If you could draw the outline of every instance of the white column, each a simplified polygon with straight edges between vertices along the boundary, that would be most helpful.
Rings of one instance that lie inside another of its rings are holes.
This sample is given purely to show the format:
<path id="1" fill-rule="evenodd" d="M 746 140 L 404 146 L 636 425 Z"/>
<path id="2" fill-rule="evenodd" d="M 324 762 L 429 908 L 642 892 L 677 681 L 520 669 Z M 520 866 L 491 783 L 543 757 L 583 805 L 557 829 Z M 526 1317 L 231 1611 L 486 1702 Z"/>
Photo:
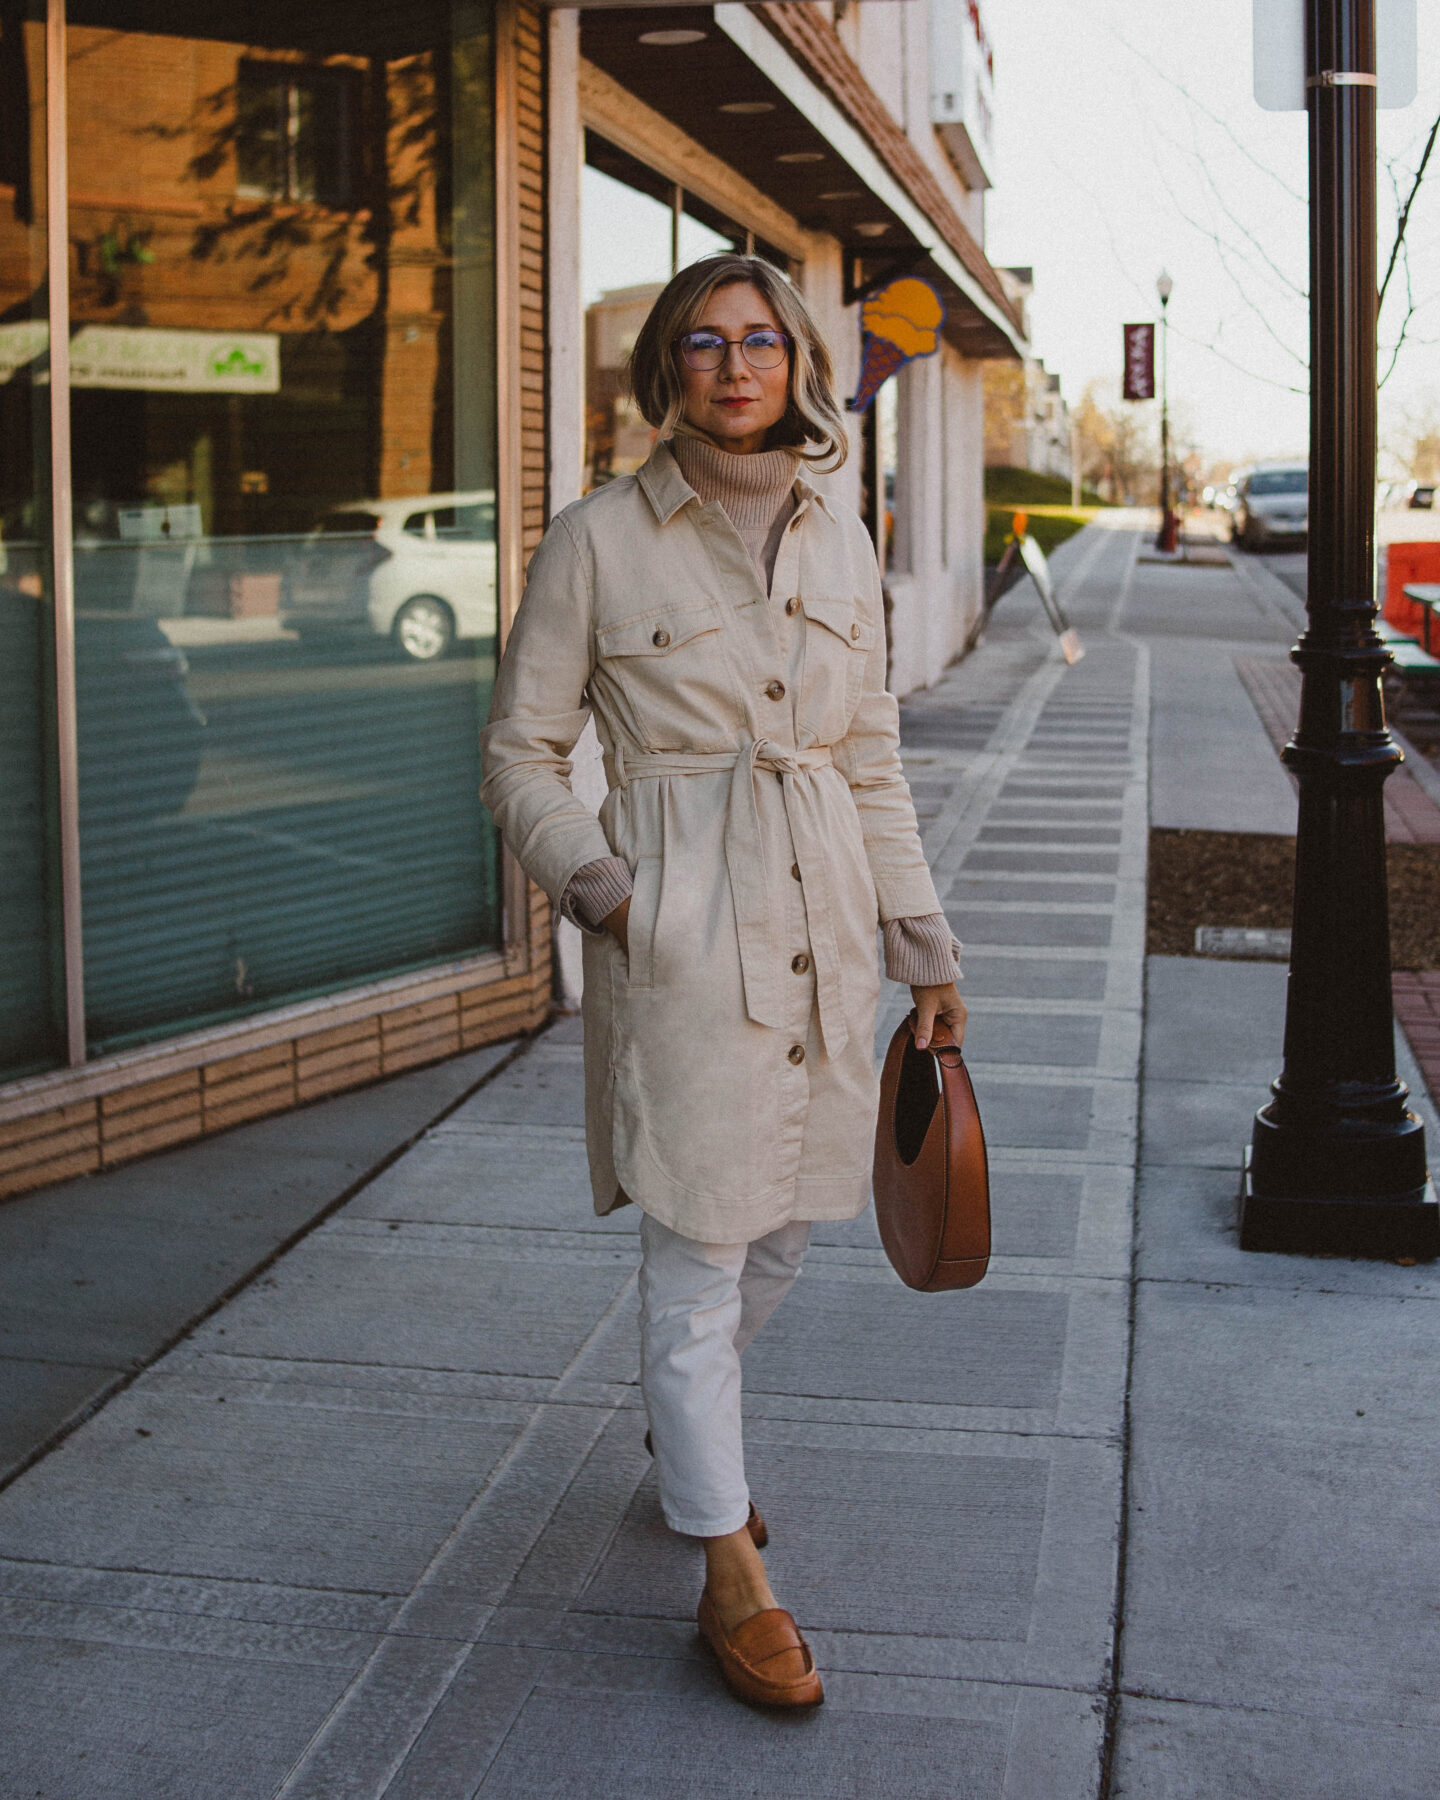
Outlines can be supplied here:
<path id="1" fill-rule="evenodd" d="M 946 368 L 947 394 L 947 506 L 949 522 L 946 556 L 951 609 L 950 657 L 957 654 L 980 614 L 983 588 L 983 546 L 986 518 L 984 495 L 984 419 L 983 364 L 952 355 Z"/>
<path id="2" fill-rule="evenodd" d="M 834 365 L 836 391 L 842 406 L 854 392 L 859 378 L 860 340 L 860 306 L 844 306 L 842 250 L 836 239 L 818 235 L 810 240 L 798 283 L 830 349 Z M 861 420 L 857 415 L 846 414 L 851 452 L 844 466 L 833 474 L 816 477 L 816 486 L 858 511 L 861 500 Z"/>

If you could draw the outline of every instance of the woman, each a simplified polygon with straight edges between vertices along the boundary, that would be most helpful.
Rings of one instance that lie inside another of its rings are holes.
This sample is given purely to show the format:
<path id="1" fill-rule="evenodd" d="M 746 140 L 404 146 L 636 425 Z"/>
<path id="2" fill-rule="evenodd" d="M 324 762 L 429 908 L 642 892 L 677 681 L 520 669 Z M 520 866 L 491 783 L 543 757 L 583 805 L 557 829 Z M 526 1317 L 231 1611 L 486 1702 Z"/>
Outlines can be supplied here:
<path id="1" fill-rule="evenodd" d="M 838 467 L 848 447 L 827 350 L 799 293 L 763 259 L 722 253 L 677 273 L 658 298 L 631 356 L 631 390 L 658 439 L 646 463 L 558 514 L 535 555 L 504 657 L 484 738 L 484 798 L 523 868 L 583 930 L 587 1137 L 596 1211 L 635 1202 L 641 1210 L 642 1383 L 662 1506 L 671 1529 L 702 1539 L 707 1565 L 698 1623 L 733 1691 L 760 1704 L 807 1707 L 824 1696 L 808 1647 L 769 1589 L 759 1551 L 767 1537 L 743 1476 L 739 1355 L 796 1279 L 812 1221 L 853 1218 L 867 1206 L 878 1090 L 873 1055 L 877 919 L 883 924 L 888 974 L 913 986 L 922 1046 L 939 1015 L 960 1039 L 966 1012 L 954 985 L 957 947 L 940 911 L 899 758 L 896 704 L 886 691 L 882 595 L 873 549 L 858 516 L 810 487 L 806 467 Z M 568 754 L 593 712 L 610 789 L 598 819 L 571 795 Z"/>

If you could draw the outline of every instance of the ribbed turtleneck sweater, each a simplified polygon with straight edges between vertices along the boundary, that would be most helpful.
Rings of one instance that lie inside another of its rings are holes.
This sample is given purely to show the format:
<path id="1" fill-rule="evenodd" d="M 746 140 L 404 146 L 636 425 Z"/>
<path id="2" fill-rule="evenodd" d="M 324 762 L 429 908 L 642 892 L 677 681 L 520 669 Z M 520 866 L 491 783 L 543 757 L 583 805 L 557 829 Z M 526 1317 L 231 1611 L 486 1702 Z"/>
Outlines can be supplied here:
<path id="1" fill-rule="evenodd" d="M 780 541 L 795 508 L 794 485 L 801 461 L 795 452 L 784 448 L 742 455 L 722 450 L 705 440 L 682 432 L 667 441 L 680 471 L 702 502 L 718 502 L 740 535 L 768 590 Z"/>

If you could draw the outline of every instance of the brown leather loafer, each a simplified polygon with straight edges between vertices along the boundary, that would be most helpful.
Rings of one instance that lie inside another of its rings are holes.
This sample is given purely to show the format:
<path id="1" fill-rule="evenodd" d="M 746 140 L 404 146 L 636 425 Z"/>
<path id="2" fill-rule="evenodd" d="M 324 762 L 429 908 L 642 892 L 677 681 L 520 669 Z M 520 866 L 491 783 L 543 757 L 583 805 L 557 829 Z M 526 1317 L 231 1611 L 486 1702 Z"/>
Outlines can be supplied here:
<path id="1" fill-rule="evenodd" d="M 752 1501 L 750 1505 L 746 1528 L 753 1542 L 758 1549 L 763 1549 L 768 1546 L 769 1538 L 768 1527 Z M 645 1434 L 644 1445 L 649 1455 L 654 1455 L 651 1433 L 648 1429 Z"/>
<path id="2" fill-rule="evenodd" d="M 790 1709 L 810 1708 L 824 1702 L 823 1688 L 809 1650 L 790 1613 L 777 1607 L 754 1614 L 727 1633 L 706 1590 L 701 1596 L 697 1616 L 698 1627 L 716 1657 L 725 1682 L 735 1696 L 751 1704 Z"/>

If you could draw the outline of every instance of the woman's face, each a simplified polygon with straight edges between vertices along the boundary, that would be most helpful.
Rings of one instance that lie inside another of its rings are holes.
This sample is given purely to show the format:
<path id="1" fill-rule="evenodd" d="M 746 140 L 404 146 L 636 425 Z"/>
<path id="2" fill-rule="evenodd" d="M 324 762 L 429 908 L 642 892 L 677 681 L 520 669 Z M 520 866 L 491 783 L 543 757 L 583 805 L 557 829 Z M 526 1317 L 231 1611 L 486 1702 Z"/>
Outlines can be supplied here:
<path id="1" fill-rule="evenodd" d="M 763 449 L 767 432 L 782 419 L 787 406 L 790 362 L 788 353 L 775 368 L 753 368 L 743 354 L 739 340 L 751 331 L 780 331 L 779 323 L 759 290 L 749 282 L 736 282 L 714 290 L 690 330 L 712 332 L 727 341 L 722 364 L 714 370 L 691 369 L 677 347 L 675 353 L 683 388 L 685 420 L 731 453 L 753 453 Z"/>

